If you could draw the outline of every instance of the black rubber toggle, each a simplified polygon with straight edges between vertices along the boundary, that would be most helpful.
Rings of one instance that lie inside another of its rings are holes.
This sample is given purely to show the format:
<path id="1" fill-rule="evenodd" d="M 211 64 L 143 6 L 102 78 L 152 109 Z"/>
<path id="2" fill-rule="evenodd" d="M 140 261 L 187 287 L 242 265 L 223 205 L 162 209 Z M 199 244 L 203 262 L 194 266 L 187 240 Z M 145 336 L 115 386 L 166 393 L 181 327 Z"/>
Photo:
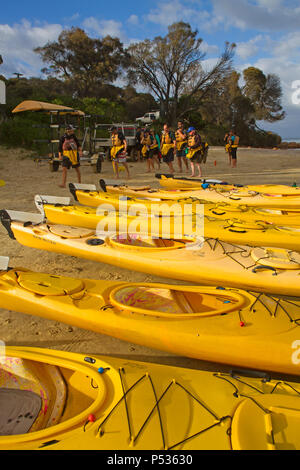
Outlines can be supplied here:
<path id="1" fill-rule="evenodd" d="M 97 238 L 91 238 L 93 239 L 89 239 L 85 242 L 89 245 L 93 246 L 97 246 L 101 245 L 105 243 L 105 240 Z"/>

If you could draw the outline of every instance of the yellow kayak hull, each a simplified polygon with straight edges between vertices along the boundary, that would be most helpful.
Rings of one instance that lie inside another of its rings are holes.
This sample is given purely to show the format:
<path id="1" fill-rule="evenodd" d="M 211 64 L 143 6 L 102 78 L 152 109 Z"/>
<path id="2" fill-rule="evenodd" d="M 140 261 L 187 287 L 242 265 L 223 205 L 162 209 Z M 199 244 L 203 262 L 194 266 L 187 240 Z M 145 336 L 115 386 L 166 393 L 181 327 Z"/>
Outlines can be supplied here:
<path id="1" fill-rule="evenodd" d="M 0 450 L 131 450 L 131 455 L 140 450 L 163 451 L 163 458 L 174 458 L 164 451 L 215 450 L 269 450 L 300 449 L 299 427 L 300 385 L 296 380 L 274 380 L 267 376 L 239 371 L 230 373 L 203 371 L 100 356 L 92 356 L 62 351 L 34 348 L 6 347 L 6 356 L 2 362 L 2 374 L 10 381 L 10 389 L 5 383 L 0 392 L 6 415 L 10 417 L 10 425 L 2 422 L 2 434 L 0 438 Z M 19 424 L 14 426 L 16 419 L 13 405 L 21 410 L 31 409 L 40 401 L 40 411 L 28 412 L 18 420 Z M 26 432 L 13 434 L 18 427 L 26 427 L 25 421 L 34 421 L 35 429 L 30 429 Z M 116 464 L 116 454 L 112 454 L 108 463 Z M 180 454 L 181 461 L 192 458 L 186 454 Z M 280 432 L 283 419 L 285 424 L 284 433 Z M 138 453 L 136 459 L 137 464 L 142 460 Z M 57 407 L 63 407 L 63 411 L 53 411 Z M 53 414 L 57 422 L 52 423 Z M 6 435 L 8 429 L 12 434 Z"/>
<path id="2" fill-rule="evenodd" d="M 168 191 L 157 190 L 145 191 L 133 191 L 123 187 L 119 187 L 113 192 L 109 191 L 107 192 L 77 189 L 71 192 L 80 204 L 97 207 L 103 204 L 111 204 L 116 207 L 128 206 L 138 203 L 154 207 L 161 204 L 171 204 L 183 207 L 187 204 L 199 202 L 205 204 L 206 203 L 236 207 L 245 206 L 250 208 L 279 209 L 283 211 L 300 211 L 300 196 L 284 196 L 258 193 L 246 190 L 237 189 L 232 191 L 218 190 L 214 187 L 206 189 L 190 191 L 182 191 L 178 190 Z"/>
<path id="3" fill-rule="evenodd" d="M 94 229 L 100 228 L 108 231 L 114 229 L 119 232 L 127 232 L 131 227 L 137 227 L 132 231 L 139 229 L 141 233 L 147 233 L 158 236 L 162 236 L 168 234 L 173 238 L 180 233 L 184 235 L 187 229 L 189 219 L 193 224 L 193 216 L 162 217 L 129 216 L 128 214 L 111 211 L 103 215 L 99 214 L 96 208 L 84 206 L 51 204 L 45 203 L 43 209 L 46 217 L 49 222 L 57 224 Z M 246 222 L 235 217 L 222 220 L 215 219 L 213 212 L 219 212 L 216 210 L 211 212 L 212 217 L 204 215 L 199 231 L 201 231 L 206 238 L 212 238 L 216 237 L 224 241 L 231 243 L 238 243 L 255 246 L 267 246 L 280 247 L 296 251 L 300 251 L 300 227 L 276 226 L 262 221 L 254 222 Z M 208 211 L 204 205 L 204 213 Z M 196 218 L 194 216 L 194 226 L 196 222 Z"/>
<path id="4" fill-rule="evenodd" d="M 300 209 L 288 209 L 252 207 L 242 204 L 234 205 L 226 202 L 217 204 L 208 202 L 203 200 L 199 201 L 191 200 L 174 202 L 151 199 L 134 197 L 126 198 L 103 192 L 75 190 L 72 193 L 77 201 L 81 204 L 85 206 L 100 208 L 102 207 L 108 211 L 115 210 L 122 212 L 138 214 L 167 214 L 181 215 L 185 209 L 186 205 L 193 204 L 194 209 L 199 204 L 203 204 L 204 214 L 221 220 L 233 219 L 236 218 L 245 222 L 256 223 L 261 221 L 277 225 L 300 226 Z"/>
<path id="5" fill-rule="evenodd" d="M 247 187 L 237 188 L 215 185 L 210 185 L 206 188 L 196 189 L 189 188 L 183 189 L 146 189 L 135 188 L 125 185 L 116 186 L 106 185 L 106 192 L 109 194 L 114 194 L 117 196 L 137 197 L 142 198 L 162 200 L 170 200 L 175 202 L 182 201 L 189 198 L 193 198 L 196 200 L 203 200 L 214 203 L 226 203 L 234 205 L 244 204 L 253 207 L 262 207 L 288 209 L 300 209 L 300 188 L 292 188 L 292 192 L 280 193 L 270 191 L 258 192 Z"/>
<path id="6" fill-rule="evenodd" d="M 275 194 L 292 195 L 300 195 L 300 188 L 287 185 L 273 184 L 249 185 L 237 185 L 225 183 L 221 183 L 216 185 L 220 189 L 222 188 L 227 189 L 237 187 L 241 187 L 248 190 L 263 193 Z M 184 190 L 189 189 L 201 189 L 203 184 L 208 183 L 209 185 L 209 180 L 193 179 L 176 177 L 172 177 L 163 175 L 157 175 L 160 184 L 163 188 Z"/>
<path id="7" fill-rule="evenodd" d="M 0 307 L 18 312 L 42 317 L 99 333 L 115 337 L 122 340 L 187 357 L 242 367 L 299 375 L 298 347 L 300 298 L 288 298 L 248 292 L 240 289 L 156 283 L 132 283 L 100 280 L 76 279 L 29 271 L 23 268 L 0 271 Z"/>
<path id="8" fill-rule="evenodd" d="M 195 283 L 233 287 L 263 292 L 295 296 L 299 295 L 300 256 L 298 252 L 283 249 L 268 247 L 254 247 L 230 244 L 214 238 L 201 240 L 187 238 L 178 240 L 173 239 L 149 238 L 119 234 L 101 234 L 89 229 L 59 225 L 48 223 L 31 223 L 29 214 L 24 223 L 12 219 L 5 210 L 1 219 L 10 236 L 15 239 L 21 244 L 29 247 L 45 250 L 118 266 L 127 269 Z"/>

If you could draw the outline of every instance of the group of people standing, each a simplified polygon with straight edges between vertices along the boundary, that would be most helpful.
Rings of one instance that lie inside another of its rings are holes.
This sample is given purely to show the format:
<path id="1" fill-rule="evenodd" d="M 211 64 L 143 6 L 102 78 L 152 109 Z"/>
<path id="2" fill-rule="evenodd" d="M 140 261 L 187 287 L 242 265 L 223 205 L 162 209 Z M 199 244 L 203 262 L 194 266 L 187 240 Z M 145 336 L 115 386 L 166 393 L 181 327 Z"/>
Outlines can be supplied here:
<path id="1" fill-rule="evenodd" d="M 145 128 L 145 129 L 138 128 L 136 135 L 136 145 L 139 161 L 145 160 L 147 163 L 147 172 L 155 171 L 155 163 L 160 170 L 161 162 L 168 164 L 170 174 L 175 172 L 173 164 L 176 157 L 178 164 L 179 172 L 183 172 L 183 165 L 188 172 L 190 163 L 192 177 L 197 176 L 202 177 L 201 164 L 206 162 L 209 147 L 207 143 L 202 141 L 201 137 L 194 127 L 189 127 L 186 131 L 183 124 L 179 121 L 175 132 L 171 130 L 168 124 L 164 124 L 161 134 L 155 133 L 154 129 Z M 61 138 L 59 144 L 59 158 L 62 162 L 63 174 L 61 187 L 66 187 L 67 171 L 71 167 L 75 169 L 77 173 L 78 181 L 81 182 L 80 167 L 80 158 L 82 155 L 82 148 L 75 134 L 75 127 L 68 125 L 65 133 Z M 111 127 L 111 139 L 110 156 L 113 166 L 114 172 L 117 178 L 119 177 L 119 166 L 121 165 L 125 168 L 128 178 L 130 177 L 129 168 L 127 161 L 127 142 L 125 136 L 116 126 Z"/>
<path id="2" fill-rule="evenodd" d="M 201 167 L 201 163 L 206 163 L 208 151 L 208 144 L 202 141 L 201 137 L 194 127 L 189 127 L 186 131 L 183 122 L 179 121 L 175 132 L 171 130 L 167 123 L 164 124 L 162 132 L 159 134 L 155 133 L 154 129 L 137 129 L 137 147 L 140 161 L 144 158 L 147 162 L 148 173 L 154 169 L 154 164 L 157 163 L 160 169 L 161 160 L 168 165 L 170 173 L 174 174 L 174 162 L 176 157 L 178 165 L 179 172 L 183 172 L 183 166 L 189 171 L 189 161 L 191 168 L 191 177 L 196 176 L 196 168 L 198 171 L 198 176 L 202 176 Z"/>

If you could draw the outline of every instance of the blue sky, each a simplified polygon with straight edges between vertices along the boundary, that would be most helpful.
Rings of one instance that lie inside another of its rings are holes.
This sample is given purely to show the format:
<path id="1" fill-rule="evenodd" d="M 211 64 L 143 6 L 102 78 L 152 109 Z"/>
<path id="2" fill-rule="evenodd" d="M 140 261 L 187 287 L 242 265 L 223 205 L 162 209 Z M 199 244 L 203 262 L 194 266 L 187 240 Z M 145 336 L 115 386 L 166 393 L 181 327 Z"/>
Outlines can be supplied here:
<path id="1" fill-rule="evenodd" d="M 20 72 L 27 76 L 41 76 L 42 65 L 38 56 L 33 52 L 33 48 L 44 45 L 48 41 L 56 40 L 61 31 L 72 26 L 80 26 L 92 37 L 99 37 L 109 34 L 120 37 L 125 45 L 147 38 L 166 34 L 168 25 L 181 20 L 189 22 L 203 40 L 203 47 L 207 54 L 207 66 L 216 59 L 223 49 L 225 41 L 233 42 L 237 44 L 234 66 L 240 72 L 249 66 L 255 66 L 267 73 L 274 73 L 280 76 L 283 92 L 283 106 L 287 113 L 286 119 L 276 124 L 262 123 L 264 129 L 276 131 L 285 138 L 300 138 L 299 120 L 300 116 L 300 104 L 293 103 L 293 83 L 300 79 L 300 0 L 290 0 L 158 0 L 126 1 L 116 0 L 112 2 L 100 0 L 71 0 L 44 2 L 33 0 L 7 2 L 1 13 L 0 22 L 0 51 L 5 63 L 0 67 L 0 72 L 9 78 L 15 72 Z"/>

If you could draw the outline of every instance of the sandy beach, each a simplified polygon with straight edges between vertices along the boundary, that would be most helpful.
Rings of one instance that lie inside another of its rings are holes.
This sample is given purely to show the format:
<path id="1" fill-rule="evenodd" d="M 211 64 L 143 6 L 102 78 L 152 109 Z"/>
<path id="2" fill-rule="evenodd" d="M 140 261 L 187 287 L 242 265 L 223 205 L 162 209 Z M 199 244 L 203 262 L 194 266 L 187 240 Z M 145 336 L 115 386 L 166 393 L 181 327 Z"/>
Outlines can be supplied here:
<path id="1" fill-rule="evenodd" d="M 111 355 L 139 360 L 215 370 L 219 369 L 226 370 L 225 366 L 183 358 L 122 341 L 60 323 L 7 310 L 0 309 L 0 339 L 8 345 L 46 347 L 89 354 Z M 241 148 L 238 151 L 238 164 L 236 169 L 230 168 L 223 147 L 211 147 L 207 162 L 203 167 L 203 176 L 221 178 L 229 182 L 245 184 L 259 184 L 276 183 L 287 184 L 300 183 L 300 150 L 276 150 Z M 1 209 L 7 209 L 33 212 L 37 212 L 34 202 L 35 194 L 63 196 L 71 196 L 68 189 L 60 189 L 61 177 L 61 169 L 57 172 L 50 172 L 49 165 L 46 161 L 37 162 L 32 159 L 30 151 L 23 149 L 7 149 L 0 146 L 0 179 L 5 180 L 6 185 L 0 188 Z M 1 224 L 0 231 L 0 256 L 10 256 L 10 267 L 22 267 L 37 271 L 79 278 L 118 280 L 141 282 L 168 282 L 168 280 L 152 275 L 147 275 L 108 265 L 24 247 L 9 238 Z M 159 187 L 159 182 L 152 173 L 147 173 L 146 163 L 142 162 L 129 163 L 131 175 L 130 184 L 149 184 L 154 187 Z M 97 184 L 100 177 L 111 179 L 113 175 L 111 162 L 104 162 L 101 174 L 95 173 L 90 165 L 83 163 L 81 169 L 83 183 Z M 76 181 L 76 174 L 74 170 L 69 170 L 67 183 Z M 168 172 L 168 166 L 162 163 L 160 172 Z M 189 171 L 183 176 L 191 176 Z M 178 170 L 177 161 L 174 167 Z"/>

